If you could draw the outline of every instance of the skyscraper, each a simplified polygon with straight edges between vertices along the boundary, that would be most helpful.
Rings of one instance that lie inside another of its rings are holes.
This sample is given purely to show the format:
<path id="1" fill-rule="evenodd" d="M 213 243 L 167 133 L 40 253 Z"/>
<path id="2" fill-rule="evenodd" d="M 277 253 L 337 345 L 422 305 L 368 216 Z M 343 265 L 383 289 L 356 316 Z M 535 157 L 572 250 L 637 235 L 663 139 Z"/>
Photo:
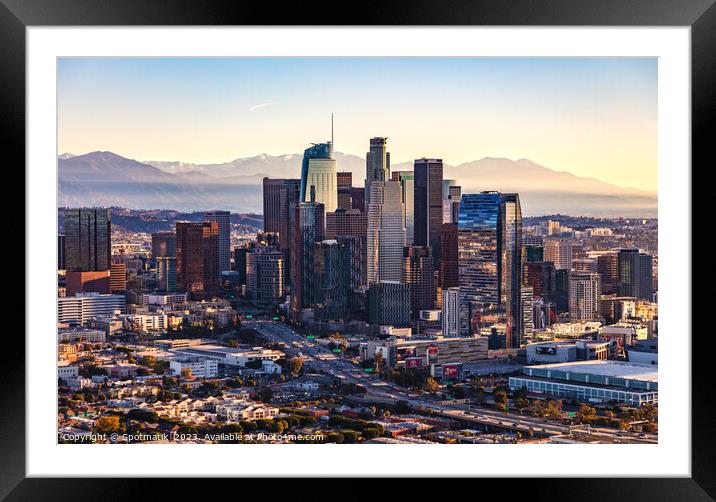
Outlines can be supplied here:
<path id="1" fill-rule="evenodd" d="M 544 261 L 549 261 L 554 263 L 556 269 L 571 269 L 573 256 L 572 241 L 568 239 L 554 238 L 548 238 L 544 240 Z"/>
<path id="2" fill-rule="evenodd" d="M 314 269 L 315 243 L 324 240 L 325 232 L 325 221 L 324 204 L 316 202 L 299 202 L 295 207 L 293 221 L 294 228 L 292 232 L 293 243 L 292 248 L 293 253 L 292 260 L 293 267 L 291 273 L 291 307 L 295 311 L 310 307 L 315 304 Z"/>
<path id="3" fill-rule="evenodd" d="M 109 288 L 111 293 L 121 293 L 127 291 L 127 278 L 126 263 L 122 260 L 113 260 L 110 266 Z"/>
<path id="4" fill-rule="evenodd" d="M 258 247 L 246 254 L 246 290 L 252 300 L 258 304 L 269 305 L 280 300 L 284 295 L 283 285 L 284 281 L 283 275 L 284 271 L 284 255 L 279 251 L 271 247 Z"/>
<path id="5" fill-rule="evenodd" d="M 338 208 L 349 209 L 351 208 L 352 173 L 349 171 L 337 172 L 337 200 Z"/>
<path id="6" fill-rule="evenodd" d="M 443 336 L 448 337 L 456 337 L 460 336 L 460 308 L 459 287 L 450 287 L 442 289 L 442 315 L 441 317 Z"/>
<path id="7" fill-rule="evenodd" d="M 460 330 L 463 337 L 471 334 L 471 322 L 473 314 L 479 314 L 479 310 L 490 305 L 495 306 L 499 305 L 500 297 L 499 285 L 500 279 L 500 250 L 498 244 L 501 225 L 500 210 L 500 194 L 496 192 L 485 192 L 477 194 L 463 194 L 461 202 L 458 227 L 458 266 L 461 310 L 460 321 Z"/>
<path id="8" fill-rule="evenodd" d="M 654 286 L 653 285 L 653 275 L 652 270 L 653 266 L 652 261 L 652 256 L 644 253 L 640 253 L 639 258 L 639 299 L 645 300 L 651 302 L 653 301 Z"/>
<path id="9" fill-rule="evenodd" d="M 559 314 L 569 311 L 569 290 L 570 286 L 569 281 L 570 273 L 570 269 L 557 269 L 555 272 L 555 291 L 553 296 L 554 300 L 556 313 Z"/>
<path id="10" fill-rule="evenodd" d="M 66 270 L 65 247 L 65 234 L 58 234 L 58 245 L 57 249 L 58 261 L 58 270 Z"/>
<path id="11" fill-rule="evenodd" d="M 403 248 L 405 244 L 405 228 L 403 222 L 401 184 L 397 181 L 373 181 L 370 185 L 370 202 L 368 207 L 367 250 L 367 281 L 369 285 L 381 281 L 401 281 L 402 269 Z"/>
<path id="12" fill-rule="evenodd" d="M 376 325 L 388 325 L 398 327 L 408 326 L 410 323 L 410 286 L 396 281 L 381 281 L 370 285 L 368 295 L 368 323 Z"/>
<path id="13" fill-rule="evenodd" d="M 445 288 L 459 287 L 458 250 L 458 223 L 450 223 L 448 224 L 443 224 L 441 228 L 440 241 L 440 254 L 441 252 L 439 283 L 440 287 Z"/>
<path id="14" fill-rule="evenodd" d="M 436 289 L 433 262 L 431 248 L 426 246 L 404 246 L 402 282 L 410 285 L 411 309 L 414 318 L 418 317 L 420 310 L 427 310 L 435 308 L 436 298 Z"/>
<path id="15" fill-rule="evenodd" d="M 218 291 L 220 277 L 218 260 L 219 226 L 219 222 L 205 222 L 201 223 L 189 222 L 176 222 L 176 245 L 177 286 L 178 292 L 187 292 L 194 298 L 200 299 L 210 297 Z"/>
<path id="16" fill-rule="evenodd" d="M 327 320 L 338 320 L 345 319 L 348 314 L 350 282 L 349 259 L 349 249 L 347 245 L 336 240 L 326 240 L 315 243 L 314 272 L 314 284 L 315 314 L 317 318 Z"/>
<path id="17" fill-rule="evenodd" d="M 521 291 L 522 334 L 523 340 L 524 338 L 531 339 L 534 331 L 534 296 L 533 289 L 529 286 L 522 285 Z"/>
<path id="18" fill-rule="evenodd" d="M 340 208 L 331 213 L 326 213 L 326 239 L 334 239 L 340 235 L 348 235 L 361 236 L 365 238 L 367 231 L 368 218 L 366 214 L 355 209 L 346 209 Z"/>
<path id="19" fill-rule="evenodd" d="M 403 209 L 404 223 L 406 230 L 406 244 L 411 245 L 414 243 L 414 175 L 413 171 L 395 171 L 391 173 L 391 181 L 399 181 L 401 185 Z"/>
<path id="20" fill-rule="evenodd" d="M 554 293 L 556 289 L 556 271 L 553 262 L 538 261 L 536 262 L 526 262 L 524 269 L 524 284 L 532 288 L 534 296 L 541 298 L 546 302 L 550 302 L 554 300 Z"/>
<path id="21" fill-rule="evenodd" d="M 176 292 L 177 288 L 177 279 L 176 256 L 160 256 L 156 258 L 157 262 L 157 274 L 158 288 L 160 291 L 164 291 L 170 293 Z"/>
<path id="22" fill-rule="evenodd" d="M 594 272 L 573 272 L 569 273 L 569 312 L 571 321 L 586 321 L 598 319 L 601 293 L 600 288 L 600 277 L 598 273 Z"/>
<path id="23" fill-rule="evenodd" d="M 155 259 L 161 256 L 176 256 L 176 234 L 173 232 L 156 232 L 151 234 L 152 244 L 152 258 Z"/>
<path id="24" fill-rule="evenodd" d="M 522 216 L 519 196 L 515 193 L 502 194 L 500 212 L 502 217 L 500 250 L 501 254 L 500 287 L 501 299 L 499 303 L 505 307 L 507 316 L 506 346 L 510 348 L 520 348 L 524 334 L 521 293 L 523 265 L 522 267 Z"/>
<path id="25" fill-rule="evenodd" d="M 230 257 L 231 253 L 230 246 L 230 235 L 231 231 L 230 212 L 228 211 L 215 210 L 205 213 L 205 222 L 216 222 L 218 225 L 218 273 L 219 277 L 223 271 L 230 271 Z"/>
<path id="26" fill-rule="evenodd" d="M 65 257 L 67 271 L 104 271 L 109 270 L 111 259 L 111 214 L 109 209 L 103 208 L 80 208 L 78 209 L 66 209 L 64 215 L 65 243 Z"/>
<path id="27" fill-rule="evenodd" d="M 414 160 L 414 239 L 415 245 L 424 246 L 430 246 L 433 250 L 434 266 L 439 267 L 440 257 L 439 253 L 440 235 L 440 230 L 442 223 L 443 164 L 441 159 L 430 159 L 422 158 Z"/>
<path id="28" fill-rule="evenodd" d="M 365 206 L 367 207 L 370 202 L 370 184 L 375 181 L 382 182 L 389 180 L 390 174 L 390 155 L 387 149 L 387 137 L 375 137 L 370 139 L 369 150 L 366 155 L 366 177 L 364 186 L 365 188 Z"/>
<path id="29" fill-rule="evenodd" d="M 365 195 L 366 191 L 364 187 L 352 187 L 350 192 L 351 196 L 351 208 L 361 210 L 359 211 L 365 212 L 366 210 Z"/>
<path id="30" fill-rule="evenodd" d="M 505 312 L 507 320 L 506 338 L 508 347 L 520 347 L 523 333 L 523 318 L 521 310 L 522 238 L 522 220 L 518 194 L 501 194 L 497 192 L 483 192 L 478 194 L 464 194 L 461 199 L 458 228 L 459 278 L 462 310 L 461 317 L 461 333 L 468 336 L 471 332 L 472 317 L 484 308 L 498 306 Z"/>
<path id="31" fill-rule="evenodd" d="M 618 261 L 616 253 L 608 253 L 597 257 L 597 270 L 601 275 L 602 294 L 617 294 L 618 274 Z"/>
<path id="32" fill-rule="evenodd" d="M 326 230 L 325 235 L 326 239 L 336 239 L 348 247 L 351 284 L 353 289 L 366 285 L 367 253 L 367 227 L 368 219 L 367 214 L 355 209 L 346 209 L 339 208 L 335 212 L 326 214 Z"/>
<path id="33" fill-rule="evenodd" d="M 315 202 L 323 204 L 326 212 L 334 212 L 337 207 L 337 173 L 336 162 L 333 156 L 333 146 L 331 142 L 315 144 L 305 150 L 302 165 L 300 195 L 300 201 L 305 202 L 310 201 L 310 193 L 311 187 L 315 187 Z"/>
<path id="34" fill-rule="evenodd" d="M 265 232 L 276 233 L 281 233 L 281 191 L 284 187 L 285 179 L 273 179 L 266 177 L 263 180 L 263 228 Z"/>
<path id="35" fill-rule="evenodd" d="M 640 254 L 638 249 L 633 248 L 619 250 L 618 255 L 618 290 L 617 294 L 622 297 L 639 297 L 640 273 Z"/>

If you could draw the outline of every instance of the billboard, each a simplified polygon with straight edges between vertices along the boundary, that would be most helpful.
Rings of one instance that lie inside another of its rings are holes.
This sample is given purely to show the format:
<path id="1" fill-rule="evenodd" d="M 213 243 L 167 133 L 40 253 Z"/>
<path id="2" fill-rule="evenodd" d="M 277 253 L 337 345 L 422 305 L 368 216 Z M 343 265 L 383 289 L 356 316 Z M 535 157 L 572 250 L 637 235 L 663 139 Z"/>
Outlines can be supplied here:
<path id="1" fill-rule="evenodd" d="M 415 347 L 400 347 L 396 348 L 396 361 L 399 362 L 406 360 L 408 358 L 416 356 L 416 351 Z"/>
<path id="2" fill-rule="evenodd" d="M 542 355 L 555 355 L 557 351 L 556 347 L 552 346 L 548 346 L 546 347 L 539 347 L 536 349 L 536 353 Z"/>
<path id="3" fill-rule="evenodd" d="M 450 364 L 444 364 L 442 368 L 442 375 L 443 379 L 454 380 L 459 380 L 461 375 L 462 363 L 452 363 Z"/>
<path id="4" fill-rule="evenodd" d="M 410 357 L 405 360 L 406 364 L 406 368 L 411 369 L 417 368 L 421 368 L 423 366 L 424 358 L 420 357 Z"/>
<path id="5" fill-rule="evenodd" d="M 436 345 L 430 345 L 426 348 L 427 358 L 427 362 L 429 365 L 432 364 L 436 364 L 438 363 L 438 359 L 439 347 Z"/>

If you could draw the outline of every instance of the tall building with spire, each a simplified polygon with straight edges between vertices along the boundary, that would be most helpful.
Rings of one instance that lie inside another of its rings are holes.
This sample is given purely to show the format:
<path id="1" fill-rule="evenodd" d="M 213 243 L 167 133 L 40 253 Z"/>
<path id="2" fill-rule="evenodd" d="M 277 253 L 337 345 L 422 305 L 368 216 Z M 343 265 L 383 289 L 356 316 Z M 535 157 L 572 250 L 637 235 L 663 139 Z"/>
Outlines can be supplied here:
<path id="1" fill-rule="evenodd" d="M 315 188 L 315 202 L 323 204 L 326 212 L 333 212 L 338 208 L 337 194 L 337 168 L 333 153 L 333 146 L 331 142 L 315 144 L 305 150 L 303 159 L 301 175 L 300 200 L 308 203 L 311 186 Z"/>

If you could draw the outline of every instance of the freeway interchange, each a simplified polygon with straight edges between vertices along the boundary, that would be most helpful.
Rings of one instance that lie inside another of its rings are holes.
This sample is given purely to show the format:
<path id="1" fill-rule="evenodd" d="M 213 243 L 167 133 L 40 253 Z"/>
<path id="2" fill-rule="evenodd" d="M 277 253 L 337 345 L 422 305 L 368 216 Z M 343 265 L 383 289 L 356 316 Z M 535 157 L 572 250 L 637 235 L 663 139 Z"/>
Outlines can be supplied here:
<path id="1" fill-rule="evenodd" d="M 428 395 L 412 392 L 391 382 L 382 381 L 375 375 L 366 373 L 362 368 L 332 352 L 318 343 L 314 343 L 295 331 L 290 326 L 276 321 L 262 320 L 244 321 L 244 327 L 255 330 L 262 338 L 275 343 L 284 343 L 288 349 L 300 354 L 306 364 L 315 370 L 334 376 L 344 382 L 362 386 L 367 390 L 366 397 L 378 400 L 395 402 L 403 400 L 414 408 L 447 417 L 482 425 L 519 431 L 523 433 L 531 431 L 536 434 L 546 436 L 570 434 L 570 426 L 543 418 L 522 415 L 466 404 L 445 404 Z M 613 429 L 593 426 L 590 429 L 590 439 L 621 443 L 638 443 L 657 444 L 658 440 L 656 435 L 646 434 L 639 436 L 633 433 L 622 433 Z"/>

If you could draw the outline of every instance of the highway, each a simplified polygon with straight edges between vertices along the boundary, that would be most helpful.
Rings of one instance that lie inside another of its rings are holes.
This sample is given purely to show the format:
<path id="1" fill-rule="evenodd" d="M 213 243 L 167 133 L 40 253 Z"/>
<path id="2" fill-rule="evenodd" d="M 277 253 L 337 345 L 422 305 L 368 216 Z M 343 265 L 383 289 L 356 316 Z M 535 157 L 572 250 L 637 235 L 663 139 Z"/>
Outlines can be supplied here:
<path id="1" fill-rule="evenodd" d="M 494 427 L 551 436 L 569 433 L 569 426 L 562 423 L 541 418 L 499 411 L 466 404 L 442 404 L 424 394 L 417 394 L 395 384 L 381 380 L 375 375 L 366 373 L 362 368 L 341 357 L 319 344 L 308 340 L 285 324 L 276 321 L 260 320 L 243 321 L 243 326 L 254 330 L 267 340 L 273 342 L 281 342 L 296 353 L 300 352 L 305 364 L 318 371 L 332 375 L 346 382 L 361 385 L 367 390 L 367 396 L 392 401 L 403 400 L 416 409 L 428 410 L 442 416 Z M 657 444 L 658 438 L 654 435 L 647 435 L 640 437 L 632 433 L 620 433 L 612 429 L 591 426 L 591 437 L 612 442 Z"/>

